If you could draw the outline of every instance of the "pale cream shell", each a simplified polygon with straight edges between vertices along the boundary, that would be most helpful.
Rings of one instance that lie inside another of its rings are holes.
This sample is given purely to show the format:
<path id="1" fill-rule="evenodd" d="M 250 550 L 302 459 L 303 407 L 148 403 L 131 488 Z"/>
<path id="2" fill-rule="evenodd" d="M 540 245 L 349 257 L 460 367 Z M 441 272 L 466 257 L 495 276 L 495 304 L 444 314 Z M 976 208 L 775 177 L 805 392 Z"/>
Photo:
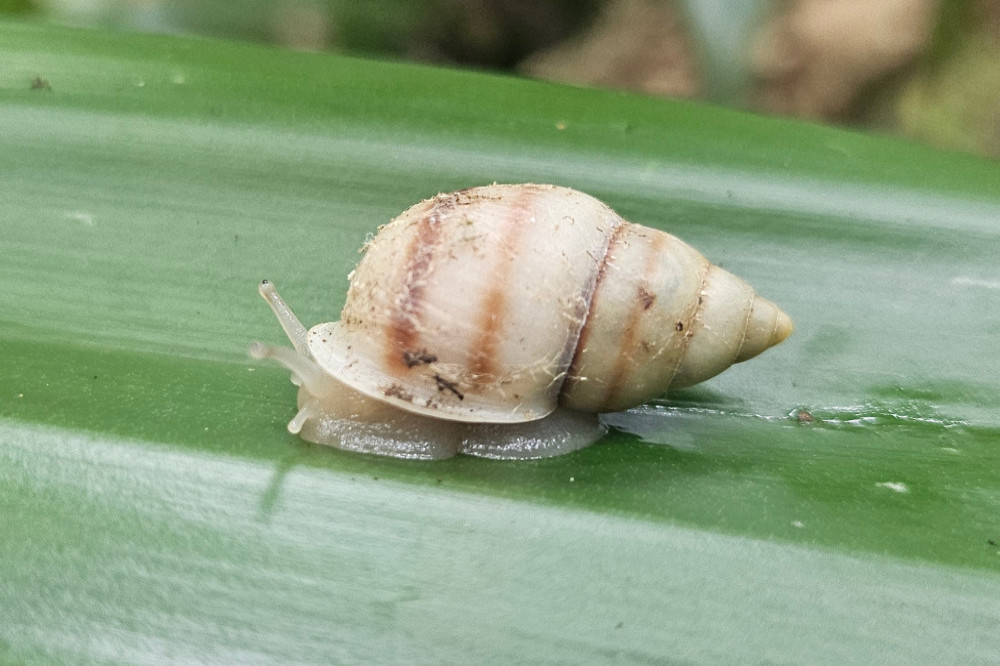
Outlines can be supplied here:
<path id="1" fill-rule="evenodd" d="M 508 423 L 536 420 L 552 412 L 560 402 L 571 409 L 593 412 L 613 411 L 637 405 L 671 388 L 696 383 L 779 342 L 792 330 L 789 318 L 742 281 L 710 263 L 695 250 L 669 234 L 626 222 L 601 201 L 575 190 L 547 185 L 492 185 L 441 195 L 413 206 L 379 231 L 353 274 L 341 321 L 315 326 L 308 333 L 309 351 L 324 370 L 360 392 L 414 412 L 451 420 Z"/>

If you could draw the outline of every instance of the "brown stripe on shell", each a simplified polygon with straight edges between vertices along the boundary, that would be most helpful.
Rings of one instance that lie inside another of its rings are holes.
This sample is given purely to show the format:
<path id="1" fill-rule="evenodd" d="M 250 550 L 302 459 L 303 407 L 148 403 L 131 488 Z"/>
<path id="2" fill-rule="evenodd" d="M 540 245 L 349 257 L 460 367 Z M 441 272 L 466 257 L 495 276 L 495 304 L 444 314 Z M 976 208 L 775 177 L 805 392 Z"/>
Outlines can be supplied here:
<path id="1" fill-rule="evenodd" d="M 648 284 L 643 277 L 639 283 L 634 300 L 624 324 L 618 352 L 607 382 L 604 400 L 605 404 L 610 404 L 616 401 L 618 394 L 627 380 L 632 366 L 631 359 L 637 346 L 636 334 L 640 319 L 651 306 L 655 297 L 647 288 Z M 657 263 L 661 256 L 670 237 L 662 233 L 654 233 L 648 249 L 641 276 L 653 275 Z"/>
<path id="2" fill-rule="evenodd" d="M 440 224 L 455 205 L 454 195 L 438 195 L 425 215 L 417 223 L 418 229 L 406 251 L 405 264 L 405 278 L 401 297 L 394 305 L 385 336 L 386 344 L 385 350 L 388 367 L 398 374 L 405 372 L 408 368 L 405 352 L 419 348 L 417 324 L 422 308 L 426 280 L 432 269 L 432 262 L 441 234 Z"/>
<path id="3" fill-rule="evenodd" d="M 615 248 L 621 243 L 629 222 L 622 220 L 612 232 L 600 264 L 594 284 L 588 300 L 587 299 L 588 310 L 586 319 L 574 346 L 572 359 L 567 372 L 567 377 L 579 377 L 579 371 L 580 356 L 589 341 L 592 319 L 590 315 L 591 306 L 598 297 L 607 271 L 607 266 L 614 253 Z"/>
<path id="4" fill-rule="evenodd" d="M 469 349 L 472 354 L 469 365 L 470 380 L 491 381 L 497 373 L 498 359 L 497 355 L 502 336 L 507 303 L 510 293 L 510 282 L 513 269 L 518 253 L 518 246 L 523 233 L 532 220 L 531 203 L 539 191 L 532 188 L 524 188 L 508 210 L 499 234 L 499 241 L 502 246 L 498 252 L 498 259 L 491 268 L 491 285 L 484 297 L 476 323 L 477 337 Z"/>
<path id="5" fill-rule="evenodd" d="M 699 286 L 696 292 L 697 296 L 690 312 L 685 314 L 680 321 L 686 322 L 678 350 L 676 361 L 671 373 L 668 388 L 672 385 L 682 365 L 690 344 L 690 340 L 694 333 L 691 329 L 693 328 L 693 323 L 704 306 L 704 294 L 708 276 L 713 266 L 708 260 L 702 260 Z"/>

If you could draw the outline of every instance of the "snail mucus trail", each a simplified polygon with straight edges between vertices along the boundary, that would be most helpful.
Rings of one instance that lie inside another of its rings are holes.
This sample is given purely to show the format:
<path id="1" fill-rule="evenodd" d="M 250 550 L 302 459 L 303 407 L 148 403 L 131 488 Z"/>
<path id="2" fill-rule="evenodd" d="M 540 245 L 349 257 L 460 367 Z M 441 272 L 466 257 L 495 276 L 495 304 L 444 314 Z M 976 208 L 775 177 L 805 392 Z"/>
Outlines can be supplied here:
<path id="1" fill-rule="evenodd" d="M 670 234 L 627 222 L 602 202 L 576 190 L 548 185 L 491 185 L 438 195 L 413 206 L 380 230 L 354 271 L 340 321 L 316 325 L 307 331 L 267 280 L 259 288 L 295 349 L 253 343 L 250 352 L 254 358 L 273 358 L 291 370 L 300 409 L 287 428 L 308 441 L 356 451 L 416 459 L 446 458 L 459 453 L 503 459 L 530 459 L 563 454 L 591 444 L 606 432 L 596 415 L 633 407 L 673 389 L 698 383 L 781 342 L 793 331 L 790 318 L 740 279 L 707 261 L 700 253 Z"/>

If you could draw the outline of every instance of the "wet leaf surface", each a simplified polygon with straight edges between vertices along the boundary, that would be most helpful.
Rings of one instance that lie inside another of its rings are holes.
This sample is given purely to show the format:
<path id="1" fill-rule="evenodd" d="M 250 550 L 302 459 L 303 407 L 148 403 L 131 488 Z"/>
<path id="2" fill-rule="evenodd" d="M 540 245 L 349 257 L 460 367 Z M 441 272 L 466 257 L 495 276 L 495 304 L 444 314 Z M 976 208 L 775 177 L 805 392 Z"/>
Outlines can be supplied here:
<path id="1" fill-rule="evenodd" d="M 0 243 L 0 526 L 0 658 L 13 663 L 87 662 L 600 661 L 990 661 L 999 651 L 1000 536 L 1000 272 L 1000 166 L 889 140 L 704 107 L 465 73 L 203 41 L 4 24 L 0 29 Z M 249 341 L 283 339 L 255 290 L 260 278 L 272 279 L 306 324 L 336 319 L 364 238 L 407 206 L 436 192 L 490 182 L 553 182 L 590 192 L 632 220 L 674 232 L 789 311 L 798 329 L 783 345 L 703 385 L 607 419 L 613 430 L 598 446 L 560 458 L 519 464 L 467 458 L 424 464 L 363 456 L 303 444 L 283 429 L 294 412 L 294 388 L 283 371 L 246 358 Z"/>

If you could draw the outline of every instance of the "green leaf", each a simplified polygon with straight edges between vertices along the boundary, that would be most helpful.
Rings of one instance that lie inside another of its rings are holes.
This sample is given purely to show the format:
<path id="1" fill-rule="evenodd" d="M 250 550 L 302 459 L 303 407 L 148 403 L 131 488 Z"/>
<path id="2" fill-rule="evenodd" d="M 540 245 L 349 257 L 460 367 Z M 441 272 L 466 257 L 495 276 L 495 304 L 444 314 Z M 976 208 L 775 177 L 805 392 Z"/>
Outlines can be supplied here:
<path id="1" fill-rule="evenodd" d="M 170 37 L 116 35 L 5 22 L 0 28 L 0 567 L 0 660 L 13 663 L 284 662 L 985 662 L 997 659 L 1000 623 L 1000 271 L 1000 165 L 901 142 L 708 107 L 461 72 Z M 635 221 L 676 233 L 781 305 L 798 323 L 789 341 L 705 384 L 609 419 L 614 431 L 595 447 L 563 457 L 520 464 L 463 458 L 428 464 L 365 456 L 305 444 L 285 431 L 296 393 L 283 370 L 247 359 L 248 342 L 284 338 L 254 290 L 260 278 L 271 278 L 306 324 L 336 319 L 362 241 L 402 209 L 435 193 L 493 181 L 558 183 L 590 192 Z"/>

